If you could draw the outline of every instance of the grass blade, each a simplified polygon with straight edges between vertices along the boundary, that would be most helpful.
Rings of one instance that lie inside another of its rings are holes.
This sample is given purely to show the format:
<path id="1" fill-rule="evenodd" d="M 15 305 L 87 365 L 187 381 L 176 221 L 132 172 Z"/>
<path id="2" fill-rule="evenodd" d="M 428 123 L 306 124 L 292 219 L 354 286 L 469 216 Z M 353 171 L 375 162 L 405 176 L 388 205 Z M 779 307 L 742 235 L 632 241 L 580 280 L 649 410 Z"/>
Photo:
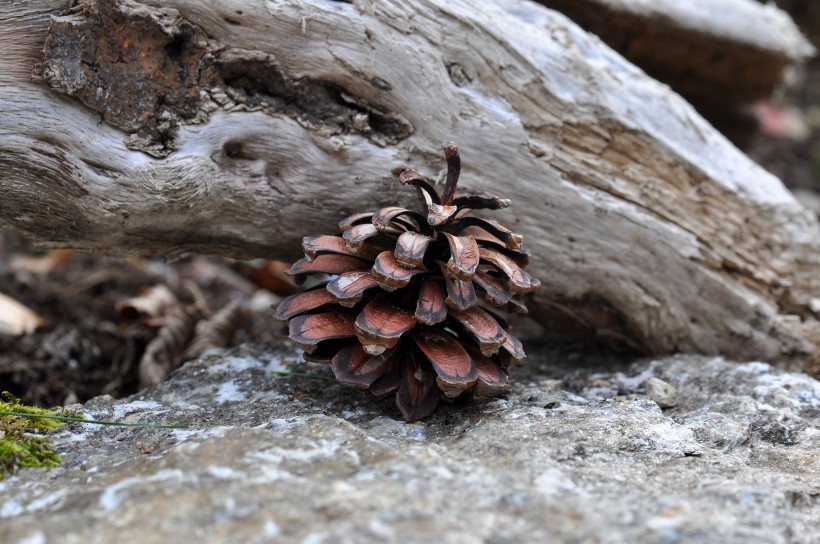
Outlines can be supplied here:
<path id="1" fill-rule="evenodd" d="M 22 412 L 0 411 L 0 415 L 14 416 L 35 419 L 43 418 L 56 420 L 95 424 L 100 425 L 117 426 L 139 428 L 174 429 L 187 429 L 188 425 L 173 425 L 151 424 L 127 423 L 102 420 L 94 420 L 75 417 L 38 414 L 34 414 Z"/>
<path id="2" fill-rule="evenodd" d="M 331 381 L 336 381 L 335 378 L 329 376 L 318 374 L 314 374 L 304 373 L 282 370 L 270 370 L 269 372 L 272 374 L 287 376 L 308 378 L 313 379 L 317 379 Z"/>

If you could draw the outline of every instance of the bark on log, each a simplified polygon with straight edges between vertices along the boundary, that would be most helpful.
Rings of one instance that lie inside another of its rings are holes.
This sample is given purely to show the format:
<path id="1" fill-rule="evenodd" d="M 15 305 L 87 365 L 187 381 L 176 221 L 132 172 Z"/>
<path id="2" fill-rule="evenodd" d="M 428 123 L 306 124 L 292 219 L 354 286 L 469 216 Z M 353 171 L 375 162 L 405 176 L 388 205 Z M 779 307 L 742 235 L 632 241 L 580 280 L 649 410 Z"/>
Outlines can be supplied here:
<path id="1" fill-rule="evenodd" d="M 0 77 L 0 221 L 44 244 L 117 254 L 176 255 L 192 251 L 246 257 L 293 257 L 303 235 L 331 231 L 342 214 L 379 207 L 409 195 L 388 174 L 397 162 L 425 171 L 444 171 L 439 142 L 455 139 L 462 150 L 462 184 L 513 198 L 505 223 L 524 233 L 534 257 L 531 270 L 545 283 L 534 303 L 538 316 L 555 326 L 630 345 L 651 353 L 689 351 L 793 364 L 816 371 L 820 362 L 820 229 L 814 216 L 796 203 L 780 183 L 732 146 L 665 85 L 657 83 L 562 16 L 530 2 L 518 0 L 408 0 L 376 1 L 281 0 L 266 2 L 179 0 L 164 2 L 81 2 L 69 11 L 63 3 L 39 0 L 2 6 Z"/>

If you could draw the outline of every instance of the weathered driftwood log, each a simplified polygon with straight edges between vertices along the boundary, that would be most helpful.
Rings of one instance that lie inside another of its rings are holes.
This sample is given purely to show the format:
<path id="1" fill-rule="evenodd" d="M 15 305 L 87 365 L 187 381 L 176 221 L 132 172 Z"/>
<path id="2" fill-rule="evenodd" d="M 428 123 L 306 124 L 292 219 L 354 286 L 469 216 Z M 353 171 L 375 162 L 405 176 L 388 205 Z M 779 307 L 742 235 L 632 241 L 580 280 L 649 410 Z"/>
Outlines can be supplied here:
<path id="1" fill-rule="evenodd" d="M 560 11 L 588 31 L 597 35 L 607 44 L 656 79 L 669 85 L 693 104 L 700 113 L 738 145 L 748 145 L 754 138 L 756 123 L 749 102 L 766 98 L 783 82 L 788 67 L 807 59 L 815 50 L 787 14 L 772 4 L 763 4 L 755 0 L 657 0 L 649 1 L 623 0 L 535 0 L 544 5 Z"/>
<path id="2" fill-rule="evenodd" d="M 430 172 L 445 168 L 438 145 L 446 139 L 458 140 L 462 153 L 462 185 L 504 194 L 514 200 L 506 221 L 523 233 L 535 257 L 531 270 L 545 283 L 534 303 L 537 315 L 549 324 L 656 353 L 680 350 L 800 364 L 804 369 L 820 362 L 820 231 L 816 218 L 796 203 L 780 182 L 742 155 L 678 97 L 560 15 L 528 1 L 456 0 L 373 1 L 281 0 L 266 2 L 178 0 L 160 3 L 82 1 L 70 10 L 59 2 L 35 1 L 2 6 L 0 77 L 0 221 L 49 246 L 67 246 L 110 253 L 176 255 L 192 251 L 247 257 L 296 256 L 302 235 L 329 231 L 343 214 L 392 203 L 402 191 L 388 173 L 397 162 Z"/>
<path id="3" fill-rule="evenodd" d="M 668 84 L 681 94 L 699 101 L 720 103 L 747 102 L 766 98 L 782 83 L 785 69 L 794 64 L 808 59 L 814 52 L 813 46 L 799 31 L 788 15 L 772 4 L 762 4 L 754 0 L 654 0 L 650 2 L 631 0 L 535 0 L 544 5 L 560 11 L 587 30 L 597 35 L 611 47 L 655 78 Z"/>

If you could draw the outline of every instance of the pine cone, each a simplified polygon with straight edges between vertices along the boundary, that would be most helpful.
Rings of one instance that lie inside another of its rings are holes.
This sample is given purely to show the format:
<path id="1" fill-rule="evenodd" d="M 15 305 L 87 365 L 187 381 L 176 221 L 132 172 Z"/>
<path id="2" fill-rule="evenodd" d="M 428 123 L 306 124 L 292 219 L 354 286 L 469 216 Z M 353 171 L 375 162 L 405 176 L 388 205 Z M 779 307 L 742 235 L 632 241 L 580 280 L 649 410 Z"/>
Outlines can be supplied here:
<path id="1" fill-rule="evenodd" d="M 400 183 L 417 186 L 426 204 L 426 215 L 396 206 L 348 217 L 340 222 L 341 235 L 305 236 L 303 243 L 305 256 L 285 272 L 298 282 L 312 275 L 331 275 L 322 285 L 282 300 L 275 312 L 276 319 L 289 321 L 289 338 L 304 349 L 308 361 L 330 363 L 338 382 L 384 395 L 398 391 L 395 400 L 406 421 L 415 421 L 433 414 L 439 399 L 451 400 L 468 391 L 479 397 L 495 396 L 508 390 L 507 366 L 525 357 L 520 341 L 510 334 L 505 320 L 479 303 L 479 295 L 492 305 L 517 313 L 527 312 L 521 296 L 536 289 L 541 283 L 524 271 L 529 255 L 521 248 L 523 237 L 492 221 L 470 216 L 470 210 L 507 208 L 511 201 L 482 193 L 455 193 L 461 165 L 456 145 L 448 141 L 444 146 L 448 169 L 444 193 L 440 196 L 429 179 L 404 166 L 393 170 Z"/>

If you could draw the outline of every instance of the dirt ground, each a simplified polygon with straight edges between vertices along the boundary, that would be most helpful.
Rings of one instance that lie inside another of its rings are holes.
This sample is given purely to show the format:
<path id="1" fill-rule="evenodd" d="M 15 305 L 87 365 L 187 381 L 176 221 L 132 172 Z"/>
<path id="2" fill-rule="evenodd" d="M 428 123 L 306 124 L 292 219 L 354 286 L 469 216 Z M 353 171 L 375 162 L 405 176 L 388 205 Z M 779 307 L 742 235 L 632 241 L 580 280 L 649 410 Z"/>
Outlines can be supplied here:
<path id="1" fill-rule="evenodd" d="M 131 320 L 118 311 L 118 305 L 154 286 L 166 285 L 177 298 L 175 306 L 189 308 L 203 320 L 233 302 L 242 304 L 251 311 L 243 317 L 231 341 L 266 340 L 273 338 L 275 324 L 268 308 L 279 299 L 268 287 L 284 295 L 289 289 L 266 271 L 267 262 L 244 263 L 212 257 L 194 257 L 171 263 L 147 259 L 120 259 L 62 251 L 44 251 L 36 249 L 14 233 L 0 233 L 0 292 L 27 307 L 43 319 L 43 324 L 31 333 L 19 335 L 0 333 L 0 391 L 9 391 L 27 403 L 42 406 L 53 406 L 85 401 L 102 393 L 120 397 L 136 392 L 138 387 L 138 366 L 150 341 L 157 337 L 164 324 L 163 317 Z"/>

